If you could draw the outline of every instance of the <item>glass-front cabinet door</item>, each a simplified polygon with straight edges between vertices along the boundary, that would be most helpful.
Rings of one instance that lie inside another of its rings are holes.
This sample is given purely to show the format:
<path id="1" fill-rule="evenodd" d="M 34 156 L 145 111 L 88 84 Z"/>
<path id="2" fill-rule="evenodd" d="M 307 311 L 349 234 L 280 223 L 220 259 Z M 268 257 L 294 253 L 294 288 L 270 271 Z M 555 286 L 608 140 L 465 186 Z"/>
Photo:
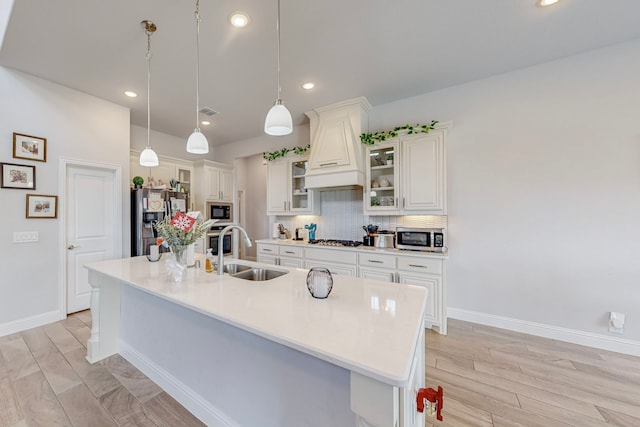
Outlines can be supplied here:
<path id="1" fill-rule="evenodd" d="M 365 213 L 374 215 L 378 212 L 383 212 L 398 211 L 398 197 L 399 171 L 396 162 L 399 157 L 399 144 L 397 141 L 392 143 L 378 144 L 367 147 L 366 154 L 368 161 L 366 168 L 366 187 L 364 196 L 365 202 Z"/>
<path id="2" fill-rule="evenodd" d="M 291 160 L 290 165 L 291 188 L 290 211 L 294 213 L 310 212 L 312 207 L 312 193 L 306 188 L 305 181 L 305 173 L 308 167 L 308 162 L 306 158 L 300 159 Z"/>

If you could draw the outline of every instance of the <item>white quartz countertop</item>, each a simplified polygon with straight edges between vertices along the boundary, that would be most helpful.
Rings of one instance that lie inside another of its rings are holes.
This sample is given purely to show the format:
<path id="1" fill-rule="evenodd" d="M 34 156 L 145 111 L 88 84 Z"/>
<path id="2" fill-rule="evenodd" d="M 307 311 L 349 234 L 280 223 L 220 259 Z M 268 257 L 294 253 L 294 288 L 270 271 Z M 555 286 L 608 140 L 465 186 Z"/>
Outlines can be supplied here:
<path id="1" fill-rule="evenodd" d="M 427 290 L 418 286 L 402 285 L 340 275 L 333 275 L 333 289 L 327 299 L 314 299 L 306 288 L 307 270 L 254 263 L 242 260 L 225 260 L 225 263 L 237 262 L 290 272 L 270 281 L 256 282 L 206 272 L 202 269 L 189 269 L 182 283 L 173 284 L 164 269 L 164 258 L 159 262 L 151 263 L 144 256 L 86 264 L 87 269 L 118 279 L 121 283 L 126 284 L 286 346 L 390 385 L 402 387 L 408 383 L 411 365 L 419 336 L 425 332 L 421 327 L 426 304 Z"/>
<path id="2" fill-rule="evenodd" d="M 356 247 L 342 246 L 331 246 L 315 244 L 311 244 L 306 240 L 298 241 L 291 239 L 260 239 L 255 241 L 258 243 L 284 245 L 288 245 L 301 246 L 305 247 L 332 250 L 357 251 L 371 253 L 371 252 L 404 256 L 417 256 L 438 259 L 448 259 L 448 254 L 446 251 L 442 253 L 421 251 L 405 250 L 393 248 L 379 248 L 361 245 Z"/>

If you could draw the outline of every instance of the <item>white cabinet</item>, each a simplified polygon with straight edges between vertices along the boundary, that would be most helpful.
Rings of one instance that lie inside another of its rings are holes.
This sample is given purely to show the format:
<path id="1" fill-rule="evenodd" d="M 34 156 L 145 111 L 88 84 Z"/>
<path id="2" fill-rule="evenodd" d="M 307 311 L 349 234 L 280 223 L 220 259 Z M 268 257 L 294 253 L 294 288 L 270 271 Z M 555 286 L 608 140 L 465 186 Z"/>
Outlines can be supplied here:
<path id="1" fill-rule="evenodd" d="M 276 265 L 280 265 L 289 267 L 302 268 L 304 267 L 304 251 L 302 247 L 296 247 L 292 245 L 279 245 L 273 244 L 257 243 L 257 261 Z"/>
<path id="2" fill-rule="evenodd" d="M 445 279 L 445 262 L 444 258 L 409 254 L 397 251 L 372 250 L 368 248 L 356 248 L 320 247 L 313 245 L 304 245 L 284 241 L 274 240 L 268 242 L 257 242 L 257 260 L 264 263 L 309 269 L 316 267 L 328 268 L 332 274 L 363 277 L 368 279 L 408 285 L 420 286 L 428 289 L 427 306 L 425 311 L 424 322 L 426 327 L 434 328 L 441 334 L 447 334 Z"/>
<path id="3" fill-rule="evenodd" d="M 349 276 L 357 276 L 357 252 L 342 249 L 318 248 L 305 248 L 305 268 L 323 267 L 328 269 L 333 274 L 339 274 Z"/>
<path id="4" fill-rule="evenodd" d="M 233 175 L 231 170 L 211 167 L 205 167 L 204 173 L 205 181 L 205 196 L 206 200 L 231 202 L 233 199 Z"/>
<path id="5" fill-rule="evenodd" d="M 308 165 L 307 157 L 296 156 L 281 158 L 269 162 L 267 172 L 267 215 L 288 215 L 311 214 L 316 213 L 314 201 L 315 192 L 306 188 L 306 182 L 305 173 Z"/>
<path id="6" fill-rule="evenodd" d="M 442 334 L 446 334 L 446 319 L 443 284 L 444 270 L 444 260 L 434 259 L 424 257 L 358 252 L 358 273 L 359 277 L 411 285 L 422 286 L 428 290 L 427 305 L 424 320 L 429 327 L 437 327 Z"/>
<path id="7" fill-rule="evenodd" d="M 192 180 L 194 176 L 194 170 L 192 166 L 180 165 L 176 165 L 176 170 L 175 175 L 178 182 L 178 191 L 189 193 L 194 192 L 194 188 Z"/>
<path id="8" fill-rule="evenodd" d="M 425 323 L 430 326 L 435 326 L 439 328 L 440 333 L 446 334 L 446 305 L 443 285 L 444 271 L 443 261 L 421 257 L 398 257 L 398 269 L 397 274 L 399 283 L 425 287 L 429 292 L 425 314 Z"/>
<path id="9" fill-rule="evenodd" d="M 366 173 L 367 179 L 364 195 L 364 213 L 371 215 L 399 215 L 422 214 L 447 215 L 446 198 L 446 169 L 445 140 L 447 127 L 440 127 L 426 134 L 404 135 L 384 143 L 367 147 L 366 156 L 368 160 Z M 388 165 L 387 162 L 390 156 L 394 156 Z"/>
<path id="10" fill-rule="evenodd" d="M 394 214 L 398 212 L 398 204 L 399 196 L 398 191 L 400 184 L 399 169 L 397 165 L 397 156 L 399 152 L 399 141 L 389 143 L 379 144 L 372 146 L 368 146 L 366 150 L 366 157 L 369 163 L 366 169 L 366 184 L 364 194 L 365 206 L 365 210 L 377 215 L 381 215 L 385 211 L 390 214 Z"/>
<path id="11" fill-rule="evenodd" d="M 195 162 L 193 168 L 194 172 L 193 175 L 197 185 L 192 192 L 194 195 L 194 209 L 199 210 L 204 212 L 206 201 L 216 201 L 233 202 L 233 170 L 232 166 L 221 163 L 205 160 L 200 160 Z"/>
<path id="12" fill-rule="evenodd" d="M 389 282 L 395 282 L 396 280 L 395 268 L 396 262 L 396 257 L 393 255 L 386 255 L 370 253 L 358 253 L 358 267 L 359 277 L 361 277 Z"/>

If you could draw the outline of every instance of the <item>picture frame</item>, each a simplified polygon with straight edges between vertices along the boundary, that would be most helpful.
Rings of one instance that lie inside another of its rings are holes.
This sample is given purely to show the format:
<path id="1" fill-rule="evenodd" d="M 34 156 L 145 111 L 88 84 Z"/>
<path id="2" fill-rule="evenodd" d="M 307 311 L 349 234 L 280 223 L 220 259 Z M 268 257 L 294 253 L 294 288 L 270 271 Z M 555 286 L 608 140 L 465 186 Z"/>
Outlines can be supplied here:
<path id="1" fill-rule="evenodd" d="M 46 162 L 46 138 L 39 137 L 13 132 L 13 157 L 16 158 L 35 161 Z"/>
<path id="2" fill-rule="evenodd" d="M 49 195 L 27 194 L 26 197 L 26 218 L 42 218 L 53 219 L 57 218 L 58 202 L 58 195 Z"/>
<path id="3" fill-rule="evenodd" d="M 35 166 L 6 163 L 0 163 L 1 174 L 0 177 L 0 188 L 35 190 L 36 188 L 36 181 Z"/>

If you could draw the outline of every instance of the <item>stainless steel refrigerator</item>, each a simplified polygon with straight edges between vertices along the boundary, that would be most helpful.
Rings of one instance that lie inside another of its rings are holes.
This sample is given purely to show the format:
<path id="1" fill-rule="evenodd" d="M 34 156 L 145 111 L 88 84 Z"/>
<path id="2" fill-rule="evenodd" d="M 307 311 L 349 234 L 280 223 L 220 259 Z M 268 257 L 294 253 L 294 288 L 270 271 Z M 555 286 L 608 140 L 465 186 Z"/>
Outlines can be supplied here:
<path id="1" fill-rule="evenodd" d="M 154 222 L 162 220 L 167 215 L 174 216 L 178 211 L 187 212 L 189 205 L 189 198 L 187 193 L 175 192 L 167 190 L 151 189 L 133 189 L 131 192 L 131 256 L 149 255 L 149 246 L 156 243 L 157 232 L 153 226 Z M 161 252 L 167 251 L 161 248 Z"/>

